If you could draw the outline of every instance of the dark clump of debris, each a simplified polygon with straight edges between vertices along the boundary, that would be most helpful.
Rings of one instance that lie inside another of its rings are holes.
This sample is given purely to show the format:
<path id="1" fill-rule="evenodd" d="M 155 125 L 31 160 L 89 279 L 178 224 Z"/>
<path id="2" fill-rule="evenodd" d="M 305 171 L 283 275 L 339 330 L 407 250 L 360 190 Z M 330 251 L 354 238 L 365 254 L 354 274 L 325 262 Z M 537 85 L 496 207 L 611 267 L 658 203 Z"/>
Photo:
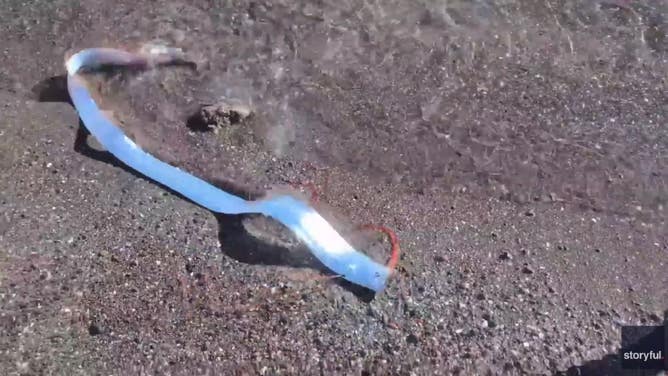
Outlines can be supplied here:
<path id="1" fill-rule="evenodd" d="M 241 123 L 246 119 L 251 116 L 252 112 L 248 106 L 237 104 L 229 104 L 221 101 L 220 103 L 208 105 L 202 105 L 193 115 L 188 118 L 187 123 L 188 128 L 194 131 L 205 132 L 211 131 L 215 132 L 219 129 L 224 127 Z"/>

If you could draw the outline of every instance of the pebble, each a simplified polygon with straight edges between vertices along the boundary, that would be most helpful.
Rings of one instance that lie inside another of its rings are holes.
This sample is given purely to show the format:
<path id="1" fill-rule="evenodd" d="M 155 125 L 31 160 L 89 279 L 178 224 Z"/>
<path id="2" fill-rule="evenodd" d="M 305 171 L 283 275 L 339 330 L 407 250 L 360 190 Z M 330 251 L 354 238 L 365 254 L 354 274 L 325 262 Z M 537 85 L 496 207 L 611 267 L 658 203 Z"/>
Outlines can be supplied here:
<path id="1" fill-rule="evenodd" d="M 91 323 L 88 328 L 88 331 L 91 336 L 95 336 L 101 334 L 102 332 L 98 325 L 94 324 L 96 323 Z"/>
<path id="2" fill-rule="evenodd" d="M 505 260 L 503 261 L 512 260 L 512 255 L 508 252 L 506 251 L 502 253 L 501 254 L 499 257 L 500 260 Z"/>
<path id="3" fill-rule="evenodd" d="M 522 272 L 525 274 L 533 274 L 534 272 L 534 270 L 530 267 L 527 265 L 526 265 L 522 268 Z"/>
<path id="4" fill-rule="evenodd" d="M 658 323 L 662 321 L 664 319 L 658 315 L 660 314 L 655 313 L 651 313 L 649 316 L 649 318 L 653 321 Z"/>

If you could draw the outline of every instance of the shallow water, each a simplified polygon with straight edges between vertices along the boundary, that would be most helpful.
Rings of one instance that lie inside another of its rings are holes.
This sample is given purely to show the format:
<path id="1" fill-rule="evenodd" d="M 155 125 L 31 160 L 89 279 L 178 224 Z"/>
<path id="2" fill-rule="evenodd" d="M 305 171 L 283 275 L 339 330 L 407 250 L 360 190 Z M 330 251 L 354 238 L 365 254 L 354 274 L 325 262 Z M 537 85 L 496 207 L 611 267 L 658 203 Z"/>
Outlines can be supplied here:
<path id="1" fill-rule="evenodd" d="M 500 197 L 516 201 L 567 201 L 591 209 L 630 215 L 663 216 L 668 197 L 667 60 L 668 1 L 411 1 L 343 2 L 315 4 L 296 2 L 238 2 L 231 8 L 219 8 L 206 2 L 178 3 L 171 1 L 148 21 L 156 33 L 154 40 L 182 46 L 201 63 L 199 73 L 149 73 L 125 82 L 129 106 L 135 108 L 137 117 L 161 126 L 148 131 L 165 148 L 173 148 L 173 160 L 200 158 L 226 161 L 230 154 L 212 158 L 217 140 L 202 134 L 186 149 L 184 120 L 197 104 L 227 100 L 251 105 L 257 116 L 250 128 L 263 149 L 270 153 L 256 169 L 271 168 L 272 160 L 303 161 L 373 177 L 380 184 L 393 181 L 414 192 L 447 192 Z M 251 142 L 236 138 L 242 148 Z M 234 178 L 241 172 L 225 171 Z M 254 180 L 251 173 L 241 179 Z M 205 168 L 218 169 L 217 163 Z"/>

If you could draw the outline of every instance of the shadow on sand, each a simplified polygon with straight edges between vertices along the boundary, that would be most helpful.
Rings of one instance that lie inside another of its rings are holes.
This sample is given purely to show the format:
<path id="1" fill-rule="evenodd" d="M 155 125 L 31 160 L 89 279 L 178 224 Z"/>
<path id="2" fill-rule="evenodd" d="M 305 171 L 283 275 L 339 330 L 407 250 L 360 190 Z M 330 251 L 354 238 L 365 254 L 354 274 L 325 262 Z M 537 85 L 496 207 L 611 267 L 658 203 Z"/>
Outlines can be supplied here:
<path id="1" fill-rule="evenodd" d="M 300 267 L 308 267 L 329 275 L 334 274 L 311 254 L 305 246 L 301 245 L 289 248 L 281 246 L 267 240 L 260 239 L 249 233 L 243 222 L 257 215 L 229 215 L 212 212 L 218 221 L 221 249 L 224 254 L 240 262 L 256 265 L 266 265 Z M 190 200 L 166 186 L 142 175 L 127 166 L 115 158 L 111 153 L 93 148 L 87 141 L 90 134 L 80 119 L 74 142 L 74 150 L 83 155 L 122 169 L 141 179 L 148 181 L 185 200 Z M 61 75 L 46 79 L 33 86 L 32 91 L 35 100 L 42 102 L 61 102 L 73 105 L 67 90 L 67 75 Z M 335 278 L 335 282 L 342 287 L 351 292 L 364 302 L 370 302 L 375 296 L 373 291 L 351 283 L 341 278 Z M 232 194 L 253 199 L 260 197 L 261 193 L 243 190 L 233 183 L 224 181 L 216 181 L 211 184 Z M 270 219 L 275 225 L 283 227 L 283 232 L 292 233 L 287 229 L 277 222 Z"/>

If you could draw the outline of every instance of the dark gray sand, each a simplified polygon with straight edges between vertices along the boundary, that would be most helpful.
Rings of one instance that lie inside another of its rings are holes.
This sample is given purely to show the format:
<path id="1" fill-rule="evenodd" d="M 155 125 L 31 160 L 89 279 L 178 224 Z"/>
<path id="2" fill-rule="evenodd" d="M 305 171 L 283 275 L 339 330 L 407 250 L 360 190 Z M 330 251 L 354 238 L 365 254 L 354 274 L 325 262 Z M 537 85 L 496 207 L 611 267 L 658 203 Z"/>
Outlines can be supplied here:
<path id="1" fill-rule="evenodd" d="M 626 324 L 659 324 L 668 305 L 668 232 L 666 228 L 668 197 L 668 2 L 663 0 L 431 1 L 196 1 L 4 0 L 0 2 L 0 120 L 0 367 L 4 374 L 465 374 L 619 374 L 620 326 Z M 198 64 L 198 69 L 168 68 L 147 72 L 116 72 L 93 78 L 104 106 L 122 120 L 126 131 L 148 151 L 199 176 L 250 196 L 298 182 L 311 182 L 319 189 L 320 207 L 354 242 L 384 262 L 390 249 L 383 236 L 354 229 L 370 222 L 394 228 L 401 241 L 402 258 L 388 288 L 374 299 L 334 279 L 326 279 L 296 242 L 263 218 L 217 217 L 121 166 L 90 139 L 77 138 L 78 117 L 63 94 L 64 56 L 81 48 L 99 46 L 133 47 L 145 42 L 160 42 L 183 48 Z M 206 130 L 196 120 L 200 105 L 218 103 L 248 107 L 254 115 Z"/>

